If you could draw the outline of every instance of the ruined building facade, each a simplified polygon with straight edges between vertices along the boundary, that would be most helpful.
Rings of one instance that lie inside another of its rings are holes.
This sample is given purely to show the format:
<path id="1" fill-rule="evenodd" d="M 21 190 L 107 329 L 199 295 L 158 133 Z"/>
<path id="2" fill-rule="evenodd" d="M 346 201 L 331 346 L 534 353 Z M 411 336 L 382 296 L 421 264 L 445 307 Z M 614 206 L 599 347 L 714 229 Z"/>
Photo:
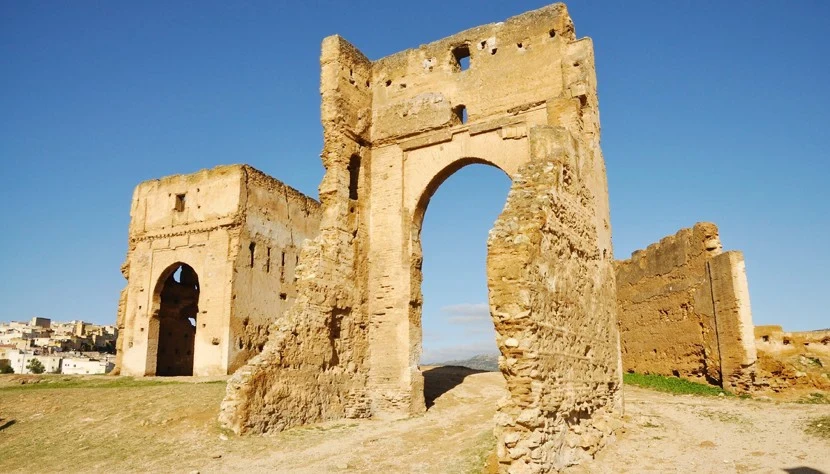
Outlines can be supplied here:
<path id="1" fill-rule="evenodd" d="M 135 190 L 132 202 L 128 254 L 122 270 L 128 282 L 121 295 L 117 323 L 119 330 L 116 370 L 125 375 L 221 375 L 231 373 L 262 349 L 268 338 L 270 325 L 296 298 L 295 271 L 303 241 L 317 236 L 320 218 L 319 203 L 249 166 L 233 165 L 143 182 Z"/>
<path id="2" fill-rule="evenodd" d="M 221 408 L 220 422 L 239 433 L 275 431 L 311 422 L 348 417 L 398 418 L 424 412 L 423 379 L 418 367 L 421 350 L 421 224 L 431 196 L 447 177 L 469 164 L 485 164 L 502 170 L 514 181 L 507 202 L 489 237 L 487 266 L 490 307 L 509 395 L 499 403 L 496 425 L 498 462 L 503 472 L 540 472 L 575 464 L 591 456 L 610 437 L 621 410 L 621 371 L 616 315 L 615 282 L 605 167 L 599 145 L 600 131 L 593 49 L 590 39 L 577 39 L 565 5 L 556 4 L 497 23 L 474 28 L 426 45 L 372 61 L 338 35 L 324 39 L 321 51 L 321 111 L 324 134 L 323 163 L 327 171 L 319 188 L 322 207 L 319 235 L 301 249 L 296 302 L 272 324 L 265 349 L 234 373 Z"/>
<path id="3" fill-rule="evenodd" d="M 702 382 L 711 382 L 731 391 L 746 392 L 752 389 L 756 374 L 756 352 L 748 286 L 743 255 L 737 251 L 723 252 L 717 227 L 710 223 L 699 223 L 632 254 L 630 259 L 617 262 L 617 291 L 623 366 L 626 371 L 674 376 Z"/>

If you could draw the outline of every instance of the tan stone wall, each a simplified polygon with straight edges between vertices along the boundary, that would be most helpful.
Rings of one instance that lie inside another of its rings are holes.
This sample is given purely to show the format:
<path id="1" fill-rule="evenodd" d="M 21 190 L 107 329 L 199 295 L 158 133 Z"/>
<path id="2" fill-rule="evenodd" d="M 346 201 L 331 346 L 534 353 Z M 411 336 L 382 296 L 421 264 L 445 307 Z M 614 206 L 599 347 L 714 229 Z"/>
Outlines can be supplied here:
<path id="1" fill-rule="evenodd" d="M 815 389 L 830 390 L 830 329 L 798 332 L 788 332 L 783 330 L 781 326 L 755 326 L 755 343 L 759 362 L 758 385 L 760 389 L 780 392 L 795 389 Z"/>
<path id="2" fill-rule="evenodd" d="M 262 350 L 268 339 L 270 324 L 285 312 L 294 302 L 296 295 L 295 271 L 301 249 L 307 239 L 313 239 L 319 231 L 320 210 L 318 202 L 251 167 L 245 167 L 244 222 L 240 230 L 238 249 L 234 262 L 234 275 L 231 312 L 229 323 L 231 345 L 229 353 L 228 374 L 233 372 Z"/>
<path id="3" fill-rule="evenodd" d="M 698 223 L 693 228 L 683 229 L 642 251 L 635 251 L 629 260 L 616 262 L 617 292 L 623 366 L 626 371 L 677 376 L 692 380 L 715 383 L 734 390 L 748 390 L 752 382 L 753 367 L 756 357 L 751 335 L 753 327 L 743 257 L 739 252 L 722 252 L 717 226 L 710 223 Z"/>
<path id="4" fill-rule="evenodd" d="M 291 250 L 301 245 L 304 239 L 315 235 L 320 212 L 316 202 L 247 166 L 233 165 L 141 183 L 135 190 L 131 211 L 128 255 L 122 270 L 128 282 L 119 304 L 117 372 L 126 375 L 155 375 L 159 342 L 173 335 L 159 335 L 160 292 L 164 281 L 181 264 L 188 264 L 198 275 L 199 293 L 193 352 L 193 375 L 213 375 L 226 374 L 263 347 L 269 323 L 292 302 L 290 298 L 280 299 L 278 278 L 265 270 L 265 252 L 270 245 L 278 259 L 283 249 Z M 255 268 L 250 268 L 249 247 L 253 235 L 261 241 L 260 252 L 255 255 Z M 293 264 L 283 269 L 288 286 L 293 286 Z"/>
<path id="5" fill-rule="evenodd" d="M 496 418 L 497 452 L 502 468 L 510 472 L 533 472 L 563 468 L 590 458 L 608 439 L 622 410 L 619 340 L 616 325 L 615 285 L 609 235 L 596 225 L 609 217 L 595 203 L 598 189 L 595 162 L 602 156 L 577 141 L 564 128 L 538 127 L 531 130 L 532 161 L 516 175 L 505 209 L 497 221 L 488 241 L 488 278 L 491 308 L 501 354 L 499 365 L 506 378 L 509 396 L 500 402 Z"/>
<path id="6" fill-rule="evenodd" d="M 501 237 L 490 245 L 502 257 L 513 251 L 511 237 L 520 218 L 532 219 L 519 235 L 532 241 L 514 258 L 532 268 L 519 274 L 509 262 L 488 263 L 491 286 L 491 303 L 500 309 L 496 324 L 505 357 L 502 368 L 511 383 L 499 430 L 500 468 L 506 472 L 539 472 L 580 462 L 603 444 L 620 409 L 620 370 L 605 167 L 599 147 L 599 120 L 591 40 L 577 40 L 564 4 L 557 4 L 497 23 L 476 28 L 372 62 L 337 35 L 324 40 L 321 61 L 321 112 L 325 139 L 322 157 L 326 172 L 319 189 L 323 212 L 320 235 L 300 253 L 296 304 L 271 327 L 265 350 L 236 372 L 229 382 L 219 421 L 237 432 L 261 432 L 342 417 L 401 417 L 424 411 L 423 382 L 418 365 L 421 352 L 421 271 L 420 226 L 431 196 L 446 178 L 467 164 L 482 163 L 498 167 L 516 180 L 508 206 L 497 227 Z M 470 52 L 472 67 L 460 72 L 452 52 L 463 44 Z M 511 313 L 521 306 L 532 312 L 532 324 L 513 325 L 522 316 Z M 512 294 L 495 275 L 500 274 L 527 290 Z M 457 114 L 459 104 L 467 107 L 467 122 Z"/>
<path id="7" fill-rule="evenodd" d="M 326 173 L 320 186 L 322 213 L 319 236 L 302 249 L 297 270 L 297 299 L 295 304 L 271 326 L 269 339 L 263 351 L 234 373 L 228 384 L 227 392 L 220 411 L 220 422 L 238 433 L 276 431 L 308 423 L 330 419 L 368 416 L 372 413 L 366 396 L 368 335 L 365 292 L 365 248 L 367 237 L 362 222 L 367 200 L 350 198 L 350 163 L 354 155 L 361 158 L 357 188 L 358 197 L 368 194 L 369 178 L 365 173 L 372 154 L 363 144 L 367 138 L 371 97 L 365 84 L 370 77 L 371 64 L 360 52 L 338 36 L 324 39 L 321 58 L 321 111 L 325 140 L 322 158 Z"/>

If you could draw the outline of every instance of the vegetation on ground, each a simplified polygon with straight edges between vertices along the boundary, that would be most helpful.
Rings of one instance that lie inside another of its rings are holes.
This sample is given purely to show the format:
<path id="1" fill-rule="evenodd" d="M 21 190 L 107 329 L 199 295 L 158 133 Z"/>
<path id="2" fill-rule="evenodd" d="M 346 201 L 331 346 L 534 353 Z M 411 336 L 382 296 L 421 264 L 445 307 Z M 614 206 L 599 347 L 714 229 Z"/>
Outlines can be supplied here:
<path id="1" fill-rule="evenodd" d="M 814 392 L 797 400 L 797 403 L 810 404 L 830 404 L 830 397 L 823 393 L 818 392 Z"/>
<path id="2" fill-rule="evenodd" d="M 99 388 L 103 389 L 112 388 L 124 388 L 166 385 L 184 383 L 180 381 L 125 377 L 118 377 L 105 375 L 80 377 L 74 376 L 55 376 L 48 375 L 37 377 L 22 377 L 7 384 L 0 385 L 0 391 L 38 390 L 43 389 Z M 199 382 L 200 383 L 225 383 L 224 379 L 219 381 Z"/>
<path id="3" fill-rule="evenodd" d="M 687 394 L 711 396 L 728 395 L 733 395 L 719 387 L 709 385 L 690 381 L 677 377 L 672 377 L 659 375 L 632 373 L 624 373 L 623 378 L 625 384 L 637 386 L 667 393 L 678 394 Z"/>
<path id="4" fill-rule="evenodd" d="M 826 439 L 830 441 L 830 415 L 811 419 L 807 423 L 805 430 L 806 433 Z"/>

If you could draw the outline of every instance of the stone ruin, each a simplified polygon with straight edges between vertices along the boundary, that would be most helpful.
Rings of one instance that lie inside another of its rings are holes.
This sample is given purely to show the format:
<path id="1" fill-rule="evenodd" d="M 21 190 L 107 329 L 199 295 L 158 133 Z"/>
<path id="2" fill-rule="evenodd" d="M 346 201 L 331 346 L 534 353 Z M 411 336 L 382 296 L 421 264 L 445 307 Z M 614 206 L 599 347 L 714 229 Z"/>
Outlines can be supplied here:
<path id="1" fill-rule="evenodd" d="M 509 395 L 499 403 L 495 429 L 499 467 L 502 472 L 539 472 L 565 467 L 591 457 L 611 436 L 622 405 L 614 271 L 605 166 L 599 145 L 600 131 L 593 49 L 590 39 L 577 39 L 565 6 L 559 3 L 498 23 L 477 27 L 426 45 L 372 61 L 338 35 L 322 42 L 321 112 L 324 134 L 322 158 L 326 171 L 320 187 L 321 211 L 319 234 L 302 248 L 296 276 L 296 301 L 274 319 L 266 347 L 231 377 L 221 409 L 220 423 L 238 433 L 263 433 L 336 418 L 399 418 L 425 412 L 423 378 L 418 366 L 421 353 L 421 224 L 431 196 L 445 179 L 464 166 L 477 163 L 498 167 L 512 179 L 512 190 L 488 240 L 487 274 L 490 306 Z"/>
<path id="2" fill-rule="evenodd" d="M 705 383 L 712 383 L 734 392 L 747 392 L 752 389 L 756 374 L 756 354 L 748 286 L 743 255 L 736 251 L 723 252 L 717 227 L 710 223 L 699 223 L 632 254 L 630 259 L 616 262 L 618 310 L 624 371 L 680 377 Z"/>
<path id="3" fill-rule="evenodd" d="M 689 380 L 717 385 L 731 392 L 761 394 L 768 392 L 789 392 L 797 397 L 799 389 L 830 390 L 830 330 L 784 332 L 780 326 L 753 326 L 744 256 L 738 251 L 723 252 L 717 227 L 711 223 L 698 223 L 632 254 L 631 259 L 616 262 L 618 312 L 624 371 L 682 377 Z"/>
<path id="4" fill-rule="evenodd" d="M 117 321 L 119 332 L 115 373 L 126 375 L 227 375 L 263 349 L 274 315 L 287 309 L 296 297 L 295 270 L 303 240 L 317 236 L 321 213 L 318 202 L 248 166 L 234 165 L 144 182 L 136 187 L 132 201 L 128 252 L 122 271 L 129 282 L 121 293 Z"/>
<path id="5" fill-rule="evenodd" d="M 758 355 L 759 371 L 761 375 L 759 383 L 760 388 L 774 392 L 790 392 L 793 388 L 797 392 L 801 389 L 812 392 L 814 389 L 830 391 L 830 329 L 794 332 L 787 332 L 777 325 L 755 326 L 755 344 Z"/>
<path id="6" fill-rule="evenodd" d="M 593 49 L 590 39 L 578 39 L 564 4 L 556 4 L 494 24 L 474 28 L 435 42 L 373 61 L 339 36 L 326 37 L 321 48 L 321 112 L 324 134 L 322 160 L 326 170 L 317 202 L 247 166 L 231 166 L 141 183 L 135 191 L 131 214 L 129 252 L 123 270 L 128 282 L 119 305 L 118 371 L 128 375 L 212 375 L 233 372 L 220 412 L 220 423 L 238 433 L 265 433 L 338 418 L 396 419 L 425 412 L 424 379 L 418 367 L 421 354 L 421 225 L 432 194 L 451 175 L 466 165 L 483 164 L 501 169 L 513 182 L 505 207 L 489 236 L 487 264 L 489 302 L 509 395 L 499 402 L 495 428 L 499 469 L 503 472 L 544 472 L 588 460 L 611 437 L 622 409 L 620 349 L 606 174 L 602 154 Z"/>

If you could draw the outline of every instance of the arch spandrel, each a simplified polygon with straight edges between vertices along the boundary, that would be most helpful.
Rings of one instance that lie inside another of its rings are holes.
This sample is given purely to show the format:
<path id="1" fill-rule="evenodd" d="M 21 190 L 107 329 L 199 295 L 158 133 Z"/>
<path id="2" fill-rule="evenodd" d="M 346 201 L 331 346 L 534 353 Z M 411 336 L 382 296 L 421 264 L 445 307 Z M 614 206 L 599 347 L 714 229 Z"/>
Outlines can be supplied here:
<path id="1" fill-rule="evenodd" d="M 451 141 L 436 144 L 403 152 L 403 175 L 404 211 L 411 216 L 416 214 L 423 196 L 429 191 L 429 197 L 444 180 L 456 171 L 469 164 L 479 163 L 495 167 L 503 171 L 512 181 L 519 168 L 529 159 L 529 144 L 526 136 L 507 139 L 503 138 L 504 133 L 502 129 L 499 129 L 477 135 L 461 134 L 455 135 Z"/>

